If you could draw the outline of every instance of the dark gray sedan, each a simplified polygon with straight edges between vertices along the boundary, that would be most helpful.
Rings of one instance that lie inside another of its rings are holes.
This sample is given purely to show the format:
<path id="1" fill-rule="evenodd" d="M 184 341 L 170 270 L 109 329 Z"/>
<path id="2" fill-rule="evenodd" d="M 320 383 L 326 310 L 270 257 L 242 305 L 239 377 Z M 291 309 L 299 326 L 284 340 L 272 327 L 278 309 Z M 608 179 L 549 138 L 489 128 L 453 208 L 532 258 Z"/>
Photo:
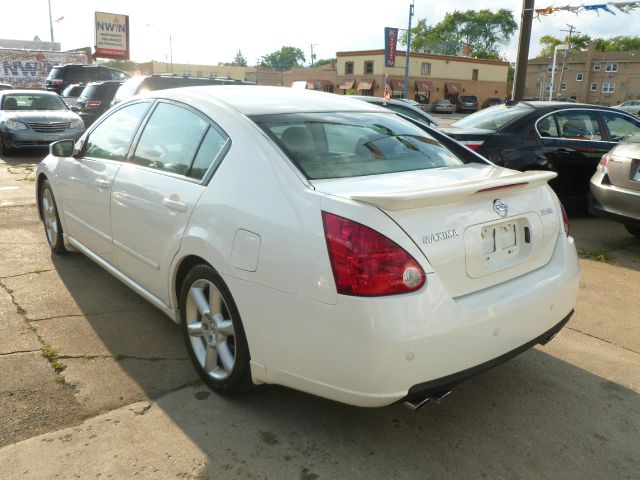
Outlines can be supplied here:
<path id="1" fill-rule="evenodd" d="M 47 146 L 51 143 L 63 139 L 72 139 L 77 140 L 83 133 L 85 128 L 82 119 L 75 113 L 70 111 L 58 95 L 52 92 L 29 90 L 2 90 L 0 94 L 0 154 L 5 154 L 14 149 Z"/>
<path id="2" fill-rule="evenodd" d="M 640 239 L 640 143 L 622 143 L 603 156 L 590 182 L 592 197 L 590 201 L 589 210 L 594 215 L 614 220 L 624 224 L 628 231 Z"/>

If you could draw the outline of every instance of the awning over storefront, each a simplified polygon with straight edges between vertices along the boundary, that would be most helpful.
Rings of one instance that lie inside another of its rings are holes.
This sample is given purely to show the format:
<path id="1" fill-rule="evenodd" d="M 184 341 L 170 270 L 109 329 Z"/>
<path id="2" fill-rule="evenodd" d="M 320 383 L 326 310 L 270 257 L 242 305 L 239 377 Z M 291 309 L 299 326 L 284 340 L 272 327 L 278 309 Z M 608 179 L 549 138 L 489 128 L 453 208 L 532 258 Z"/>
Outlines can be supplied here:
<path id="1" fill-rule="evenodd" d="M 462 88 L 459 83 L 455 82 L 447 82 L 445 83 L 448 93 L 460 93 L 462 92 Z"/>
<path id="2" fill-rule="evenodd" d="M 373 87 L 374 81 L 375 80 L 365 79 L 367 80 L 362 80 L 358 82 L 357 90 L 369 90 Z"/>
<path id="3" fill-rule="evenodd" d="M 339 90 L 348 90 L 352 88 L 355 82 L 354 80 L 346 80 L 342 82 L 338 87 Z"/>
<path id="4" fill-rule="evenodd" d="M 404 88 L 404 80 L 402 79 L 390 79 L 390 80 L 392 91 L 397 92 L 403 92 Z"/>
<path id="5" fill-rule="evenodd" d="M 418 94 L 426 95 L 426 93 L 432 91 L 433 89 L 433 85 L 431 81 L 416 81 L 416 90 Z"/>

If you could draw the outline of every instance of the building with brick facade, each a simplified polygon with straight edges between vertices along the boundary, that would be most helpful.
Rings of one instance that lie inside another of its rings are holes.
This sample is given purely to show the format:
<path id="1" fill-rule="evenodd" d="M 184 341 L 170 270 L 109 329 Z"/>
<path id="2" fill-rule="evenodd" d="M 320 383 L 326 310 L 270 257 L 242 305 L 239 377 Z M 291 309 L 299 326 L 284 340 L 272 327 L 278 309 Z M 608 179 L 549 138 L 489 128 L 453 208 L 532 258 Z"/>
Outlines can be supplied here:
<path id="1" fill-rule="evenodd" d="M 640 99 L 640 51 L 599 52 L 595 48 L 595 44 L 591 44 L 587 50 L 579 53 L 568 53 L 565 61 L 564 51 L 558 51 L 553 87 L 551 86 L 552 56 L 535 58 L 528 61 L 524 98 L 531 99 L 548 99 L 552 89 L 554 99 L 570 98 L 579 102 L 609 106 L 618 104 L 630 99 Z"/>
<path id="2" fill-rule="evenodd" d="M 247 66 L 247 67 L 228 65 L 206 65 L 184 64 L 175 63 L 172 65 L 165 62 L 152 61 L 138 64 L 138 74 L 145 75 L 173 73 L 178 75 L 209 78 L 218 77 L 231 78 L 261 85 L 282 86 L 283 74 L 279 71 L 261 66 Z"/>
<path id="3" fill-rule="evenodd" d="M 460 95 L 475 95 L 480 103 L 489 98 L 506 98 L 506 93 L 509 62 L 479 59 L 468 56 L 454 56 L 412 52 L 410 56 L 409 70 L 408 97 L 424 104 L 430 104 L 439 99 L 448 98 L 455 102 Z M 293 81 L 307 80 L 310 87 L 340 94 L 355 93 L 383 97 L 385 77 L 389 79 L 394 97 L 404 97 L 404 78 L 406 53 L 398 51 L 396 55 L 396 67 L 385 67 L 384 50 L 368 50 L 364 51 L 338 52 L 335 64 L 314 69 L 298 69 L 285 73 L 283 82 L 284 86 L 290 86 Z"/>

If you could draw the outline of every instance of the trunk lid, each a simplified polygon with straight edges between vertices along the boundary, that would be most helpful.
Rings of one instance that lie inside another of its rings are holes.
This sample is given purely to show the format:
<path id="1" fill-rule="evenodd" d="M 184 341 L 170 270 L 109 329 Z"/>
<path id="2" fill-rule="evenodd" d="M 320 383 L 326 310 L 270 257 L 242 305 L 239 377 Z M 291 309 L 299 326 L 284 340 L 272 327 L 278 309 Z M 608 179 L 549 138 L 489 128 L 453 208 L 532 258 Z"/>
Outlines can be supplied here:
<path id="1" fill-rule="evenodd" d="M 518 172 L 490 165 L 468 164 L 463 166 L 343 179 L 317 180 L 312 182 L 318 191 L 372 205 L 382 210 L 401 227 L 424 254 L 431 267 L 454 298 L 512 279 L 544 265 L 551 259 L 560 229 L 561 213 L 556 206 L 553 194 L 545 183 L 556 175 L 551 172 Z"/>
<path id="2" fill-rule="evenodd" d="M 635 191 L 640 191 L 640 146 L 637 144 L 621 144 L 611 151 L 607 168 L 608 170 L 609 181 L 615 186 Z"/>

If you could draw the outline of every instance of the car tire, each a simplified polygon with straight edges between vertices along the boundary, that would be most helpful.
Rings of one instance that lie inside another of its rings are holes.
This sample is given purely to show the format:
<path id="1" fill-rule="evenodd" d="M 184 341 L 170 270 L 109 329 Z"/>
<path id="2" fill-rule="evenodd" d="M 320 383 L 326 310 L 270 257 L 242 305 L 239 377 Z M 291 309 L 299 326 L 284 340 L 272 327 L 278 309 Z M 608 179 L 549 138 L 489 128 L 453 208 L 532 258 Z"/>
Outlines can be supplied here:
<path id="1" fill-rule="evenodd" d="M 64 245 L 63 235 L 63 231 L 58 212 L 53 192 L 48 180 L 44 180 L 41 185 L 39 198 L 41 214 L 47 240 L 52 252 L 59 254 L 65 253 L 66 249 Z"/>
<path id="2" fill-rule="evenodd" d="M 11 149 L 7 146 L 5 141 L 1 133 L 0 134 L 0 155 L 7 155 L 11 153 Z"/>
<path id="3" fill-rule="evenodd" d="M 636 237 L 636 238 L 640 238 L 640 227 L 633 226 L 629 225 L 625 225 L 625 227 L 629 233 Z"/>
<path id="4" fill-rule="evenodd" d="M 250 357 L 248 345 L 239 313 L 231 294 L 221 277 L 210 265 L 200 264 L 193 267 L 187 274 L 181 286 L 179 301 L 183 334 L 190 357 L 198 374 L 211 389 L 220 394 L 229 396 L 247 389 L 252 385 L 249 364 Z"/>

